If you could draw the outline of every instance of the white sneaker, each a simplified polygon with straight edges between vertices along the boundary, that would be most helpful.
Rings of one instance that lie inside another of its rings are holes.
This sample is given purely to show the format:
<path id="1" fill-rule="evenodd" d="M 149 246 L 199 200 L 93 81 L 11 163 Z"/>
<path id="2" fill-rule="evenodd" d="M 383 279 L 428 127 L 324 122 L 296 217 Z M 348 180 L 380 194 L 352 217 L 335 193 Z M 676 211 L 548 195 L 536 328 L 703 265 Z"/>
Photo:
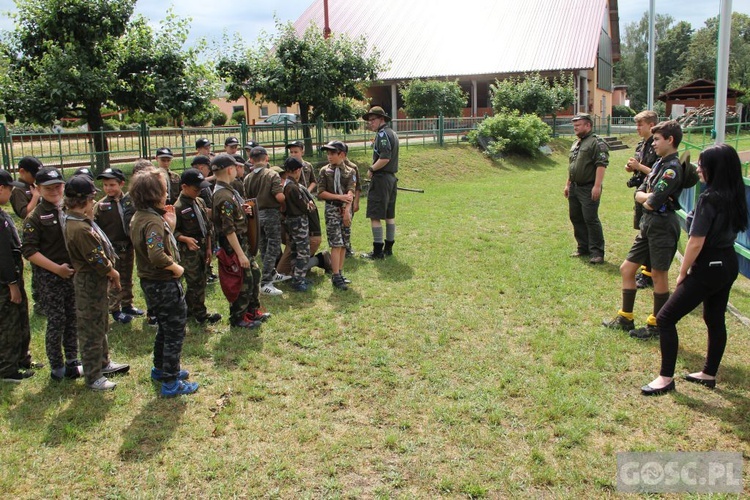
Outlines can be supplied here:
<path id="1" fill-rule="evenodd" d="M 102 369 L 102 374 L 107 375 L 114 374 L 118 374 L 122 373 L 123 374 L 128 372 L 130 367 L 128 364 L 117 363 L 112 361 L 110 361 L 108 365 Z"/>
<path id="2" fill-rule="evenodd" d="M 105 377 L 101 377 L 93 383 L 88 385 L 89 388 L 95 391 L 110 391 L 114 389 L 117 384 L 110 381 Z"/>
<path id="3" fill-rule="evenodd" d="M 291 279 L 292 277 L 291 275 L 287 275 L 280 273 L 277 272 L 274 277 L 273 280 L 274 284 L 276 282 L 281 282 L 286 281 Z"/>
<path id="4" fill-rule="evenodd" d="M 263 285 L 260 290 L 262 294 L 269 295 L 277 296 L 283 294 L 283 292 L 275 287 L 272 282 L 268 284 L 264 285 Z"/>

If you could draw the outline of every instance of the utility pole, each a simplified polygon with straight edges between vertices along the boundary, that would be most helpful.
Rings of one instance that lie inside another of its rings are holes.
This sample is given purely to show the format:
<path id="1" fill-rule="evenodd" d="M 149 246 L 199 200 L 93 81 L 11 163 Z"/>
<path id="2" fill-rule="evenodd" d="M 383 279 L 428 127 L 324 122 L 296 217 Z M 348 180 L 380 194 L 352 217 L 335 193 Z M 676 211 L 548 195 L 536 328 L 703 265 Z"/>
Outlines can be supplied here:
<path id="1" fill-rule="evenodd" d="M 330 25 L 329 21 L 328 0 L 324 0 L 323 4 L 324 8 L 324 38 L 327 39 L 330 37 L 331 33 Z"/>
<path id="2" fill-rule="evenodd" d="M 653 110 L 654 104 L 655 84 L 655 47 L 656 43 L 655 36 L 655 0 L 649 0 L 649 23 L 648 46 L 648 64 L 647 105 L 647 110 Z"/>
<path id="3" fill-rule="evenodd" d="M 724 144 L 726 125 L 728 80 L 728 70 L 730 46 L 730 40 L 732 17 L 732 0 L 721 0 L 721 7 L 719 19 L 719 29 L 716 83 L 714 123 L 714 128 L 713 132 L 716 144 Z"/>

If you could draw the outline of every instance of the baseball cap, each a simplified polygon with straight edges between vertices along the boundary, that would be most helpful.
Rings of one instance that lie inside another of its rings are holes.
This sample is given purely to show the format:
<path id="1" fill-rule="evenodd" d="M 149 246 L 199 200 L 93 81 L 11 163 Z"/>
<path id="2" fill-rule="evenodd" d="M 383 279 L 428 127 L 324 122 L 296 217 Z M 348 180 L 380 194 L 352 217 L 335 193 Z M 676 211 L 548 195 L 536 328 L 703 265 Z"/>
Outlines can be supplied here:
<path id="1" fill-rule="evenodd" d="M 94 180 L 94 175 L 92 171 L 87 167 L 81 167 L 76 170 L 72 175 L 72 177 L 80 176 L 83 175 L 88 177 L 92 180 Z"/>
<path id="2" fill-rule="evenodd" d="M 257 147 L 252 148 L 250 152 L 250 157 L 255 158 L 268 154 L 265 148 L 264 148 L 260 146 L 255 146 Z"/>
<path id="3" fill-rule="evenodd" d="M 241 155 L 237 154 L 233 155 L 231 155 L 237 163 L 244 166 L 245 162 L 245 160 Z"/>
<path id="4" fill-rule="evenodd" d="M 226 139 L 224 144 L 225 146 L 232 145 L 239 145 L 240 143 L 237 137 L 231 136 Z"/>
<path id="5" fill-rule="evenodd" d="M 220 153 L 215 156 L 211 161 L 211 165 L 212 171 L 216 171 L 224 169 L 230 167 L 239 165 L 236 161 L 233 156 L 226 153 Z"/>
<path id="6" fill-rule="evenodd" d="M 293 147 L 297 147 L 304 148 L 304 144 L 302 141 L 298 140 L 291 142 L 286 145 L 286 149 L 292 148 Z"/>
<path id="7" fill-rule="evenodd" d="M 60 184 L 64 184 L 65 182 L 60 172 L 56 168 L 52 167 L 42 167 L 37 173 L 35 177 L 36 184 L 41 186 L 45 185 Z"/>
<path id="8" fill-rule="evenodd" d="M 92 195 L 99 191 L 95 186 L 92 179 L 85 175 L 72 176 L 66 183 L 64 193 L 66 197 L 75 198 L 84 198 Z"/>
<path id="9" fill-rule="evenodd" d="M 174 156 L 170 148 L 166 147 L 161 147 L 156 150 L 156 157 L 168 157 L 172 158 Z"/>
<path id="10" fill-rule="evenodd" d="M 31 156 L 25 156 L 19 160 L 18 167 L 19 169 L 23 169 L 27 172 L 33 176 L 35 176 L 39 169 L 43 167 L 43 165 L 41 161 L 35 157 Z"/>
<path id="11" fill-rule="evenodd" d="M 197 139 L 195 145 L 196 149 L 212 145 L 214 144 L 208 139 L 204 137 Z"/>
<path id="12" fill-rule="evenodd" d="M 581 120 L 587 120 L 588 122 L 593 124 L 593 122 L 590 114 L 586 113 L 577 113 L 571 120 L 571 122 L 573 122 Z"/>
<path id="13" fill-rule="evenodd" d="M 202 189 L 210 186 L 210 184 L 199 170 L 192 168 L 185 170 L 182 174 L 180 180 L 180 184 L 185 184 L 190 186 L 194 186 Z"/>
<path id="14" fill-rule="evenodd" d="M 26 186 L 24 184 L 18 181 L 13 180 L 12 175 L 7 171 L 0 168 L 0 186 L 7 186 L 23 188 Z"/>
<path id="15" fill-rule="evenodd" d="M 250 149 L 250 150 L 254 148 L 259 146 L 258 142 L 250 141 L 248 142 L 247 142 L 243 149 L 247 149 L 246 150 Z"/>
<path id="16" fill-rule="evenodd" d="M 127 180 L 122 170 L 115 168 L 107 168 L 95 178 L 100 179 L 114 179 L 123 182 Z"/>
<path id="17" fill-rule="evenodd" d="M 303 168 L 302 162 L 297 158 L 289 156 L 285 161 L 283 167 L 285 171 L 294 171 Z"/>
<path id="18" fill-rule="evenodd" d="M 321 146 L 321 150 L 325 151 L 330 150 L 330 151 L 347 152 L 348 148 L 342 141 L 335 140 L 331 141 L 325 145 Z"/>
<path id="19" fill-rule="evenodd" d="M 204 155 L 196 155 L 193 159 L 191 163 L 191 166 L 200 165 L 209 165 L 212 163 L 211 162 L 210 158 Z"/>

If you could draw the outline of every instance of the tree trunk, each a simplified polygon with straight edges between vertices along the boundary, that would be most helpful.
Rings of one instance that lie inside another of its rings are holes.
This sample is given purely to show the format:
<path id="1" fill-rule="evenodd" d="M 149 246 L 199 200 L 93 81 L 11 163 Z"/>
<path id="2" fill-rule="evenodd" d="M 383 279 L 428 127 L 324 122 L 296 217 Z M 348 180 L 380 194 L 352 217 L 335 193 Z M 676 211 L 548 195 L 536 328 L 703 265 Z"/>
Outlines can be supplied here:
<path id="1" fill-rule="evenodd" d="M 94 102 L 86 103 L 86 117 L 90 133 L 93 140 L 94 150 L 94 162 L 93 169 L 96 174 L 100 173 L 109 166 L 110 161 L 107 138 L 103 130 L 103 119 L 101 115 L 101 103 Z"/>
<path id="2" fill-rule="evenodd" d="M 312 139 L 311 128 L 314 124 L 309 123 L 309 104 L 302 102 L 299 103 L 300 109 L 300 119 L 302 123 L 303 137 L 305 150 L 310 154 L 314 152 Z"/>

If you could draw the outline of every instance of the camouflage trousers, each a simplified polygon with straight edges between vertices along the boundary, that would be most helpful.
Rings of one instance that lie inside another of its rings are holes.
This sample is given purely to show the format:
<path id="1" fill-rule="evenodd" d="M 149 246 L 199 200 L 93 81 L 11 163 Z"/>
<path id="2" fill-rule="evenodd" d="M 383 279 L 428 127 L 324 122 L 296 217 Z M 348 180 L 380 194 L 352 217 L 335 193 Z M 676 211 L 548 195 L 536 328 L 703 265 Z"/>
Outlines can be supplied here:
<path id="1" fill-rule="evenodd" d="M 195 251 L 190 251 L 185 243 L 178 243 L 180 255 L 180 265 L 184 267 L 184 276 L 186 287 L 185 298 L 188 314 L 199 320 L 203 320 L 207 315 L 207 310 L 205 305 L 206 287 L 208 271 L 208 266 L 206 263 L 206 250 L 201 244 L 199 250 Z"/>
<path id="2" fill-rule="evenodd" d="M 120 311 L 122 307 L 132 306 L 133 296 L 133 280 L 132 280 L 134 261 L 134 251 L 133 246 L 129 244 L 113 243 L 118 258 L 115 264 L 116 269 L 120 275 L 121 289 L 117 290 L 111 288 L 108 290 L 109 304 L 109 312 L 116 312 Z"/>
<path id="3" fill-rule="evenodd" d="M 101 299 L 108 290 L 108 280 L 106 276 L 100 276 L 95 272 L 77 272 L 73 278 L 75 290 L 77 329 L 81 360 L 86 383 L 91 385 L 102 376 L 102 370 L 109 362 L 109 351 L 107 333 L 109 329 L 108 318 L 108 307 Z"/>
<path id="4" fill-rule="evenodd" d="M 43 304 L 40 300 L 39 293 L 39 267 L 33 264 L 30 264 L 32 273 L 31 288 L 31 293 L 33 302 L 35 306 L 40 308 L 43 312 Z"/>
<path id="5" fill-rule="evenodd" d="M 17 372 L 22 365 L 29 363 L 31 359 L 29 354 L 30 334 L 28 306 L 28 301 L 23 281 L 19 280 L 18 284 L 20 289 L 22 299 L 20 304 L 15 304 L 10 301 L 10 288 L 5 285 L 0 285 L 0 376 L 7 376 Z"/>
<path id="6" fill-rule="evenodd" d="M 261 272 L 257 263 L 249 254 L 249 243 L 245 237 L 240 238 L 240 244 L 243 250 L 250 261 L 250 267 L 243 270 L 243 283 L 237 299 L 230 304 L 230 323 L 237 323 L 241 321 L 249 310 L 260 308 L 260 302 L 259 298 L 260 290 Z"/>
<path id="7" fill-rule="evenodd" d="M 325 205 L 325 211 L 326 231 L 329 247 L 334 248 L 340 248 L 344 247 L 343 230 L 343 217 L 341 211 L 341 207 L 327 202 Z"/>
<path id="8" fill-rule="evenodd" d="M 351 231 L 352 225 L 348 226 L 342 226 L 342 234 L 344 245 L 347 250 L 351 252 L 352 251 L 351 242 Z M 351 206 L 349 208 L 351 213 L 352 221 L 355 214 Z"/>
<path id="9" fill-rule="evenodd" d="M 281 253 L 281 215 L 278 209 L 261 209 L 259 212 L 260 231 L 259 244 L 259 249 L 262 261 L 262 273 L 261 284 L 272 283 L 276 270 L 276 262 Z"/>
<path id="10" fill-rule="evenodd" d="M 141 287 L 144 294 L 150 315 L 155 316 L 158 322 L 157 331 L 154 344 L 153 366 L 163 372 L 163 382 L 174 382 L 180 370 L 180 360 L 187 319 L 187 309 L 182 285 L 179 279 L 164 281 L 148 280 L 140 279 Z"/>
<path id="11" fill-rule="evenodd" d="M 306 274 L 306 267 L 310 257 L 309 221 L 307 215 L 295 217 L 286 217 L 286 225 L 288 236 L 288 244 L 294 264 L 293 274 L 294 278 L 304 278 Z"/>
<path id="12" fill-rule="evenodd" d="M 63 352 L 65 360 L 70 364 L 78 359 L 78 347 L 76 317 L 75 291 L 73 279 L 64 279 L 41 267 L 38 271 L 40 301 L 44 304 L 44 310 L 47 315 L 47 323 L 45 341 L 46 353 L 52 370 L 64 367 Z M 102 300 L 103 295 L 95 299 Z"/>

